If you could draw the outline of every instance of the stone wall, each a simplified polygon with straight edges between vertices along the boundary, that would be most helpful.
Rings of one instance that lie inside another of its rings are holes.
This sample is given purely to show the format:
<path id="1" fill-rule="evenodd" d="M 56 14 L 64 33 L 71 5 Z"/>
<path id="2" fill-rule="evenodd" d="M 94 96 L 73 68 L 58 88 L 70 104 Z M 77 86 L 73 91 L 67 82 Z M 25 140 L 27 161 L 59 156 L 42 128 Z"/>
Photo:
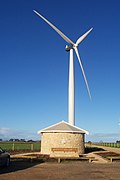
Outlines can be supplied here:
<path id="1" fill-rule="evenodd" d="M 55 133 L 42 133 L 41 148 L 41 153 L 44 154 L 50 154 L 51 157 L 64 156 L 73 157 L 77 157 L 81 154 L 84 154 L 84 134 L 74 133 L 60 133 L 62 132 L 58 133 L 57 132 Z M 62 148 L 60 149 L 69 148 L 73 149 L 71 148 L 77 148 L 77 152 L 64 152 L 60 151 L 60 152 L 58 151 L 54 152 L 53 153 L 52 148 Z"/>

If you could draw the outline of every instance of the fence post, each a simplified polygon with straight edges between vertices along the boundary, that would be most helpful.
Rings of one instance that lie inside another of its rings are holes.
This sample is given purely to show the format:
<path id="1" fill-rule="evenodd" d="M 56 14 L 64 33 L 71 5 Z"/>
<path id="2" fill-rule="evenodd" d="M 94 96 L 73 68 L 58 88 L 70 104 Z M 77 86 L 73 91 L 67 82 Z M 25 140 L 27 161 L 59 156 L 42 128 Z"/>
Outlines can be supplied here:
<path id="1" fill-rule="evenodd" d="M 34 147 L 32 143 L 31 146 L 31 151 L 33 151 Z"/>
<path id="2" fill-rule="evenodd" d="M 12 148 L 13 152 L 15 149 L 15 144 L 13 143 Z"/>

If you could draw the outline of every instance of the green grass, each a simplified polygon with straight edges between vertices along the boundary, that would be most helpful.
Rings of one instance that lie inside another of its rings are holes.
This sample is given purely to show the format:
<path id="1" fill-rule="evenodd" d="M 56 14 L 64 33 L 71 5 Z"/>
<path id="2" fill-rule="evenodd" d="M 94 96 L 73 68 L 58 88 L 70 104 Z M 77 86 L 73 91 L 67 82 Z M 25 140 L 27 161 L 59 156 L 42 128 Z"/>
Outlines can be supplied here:
<path id="1" fill-rule="evenodd" d="M 120 148 L 120 143 L 102 143 L 101 145 L 108 147 L 113 147 Z"/>
<path id="2" fill-rule="evenodd" d="M 0 142 L 0 147 L 6 150 L 18 150 L 16 151 L 23 150 L 27 150 L 40 151 L 41 146 L 40 142 L 30 142 L 32 143 L 26 142 Z"/>
<path id="3" fill-rule="evenodd" d="M 0 147 L 3 149 L 7 150 L 11 150 L 12 148 L 12 143 L 4 143 L 6 142 L 2 143 L 0 141 Z"/>

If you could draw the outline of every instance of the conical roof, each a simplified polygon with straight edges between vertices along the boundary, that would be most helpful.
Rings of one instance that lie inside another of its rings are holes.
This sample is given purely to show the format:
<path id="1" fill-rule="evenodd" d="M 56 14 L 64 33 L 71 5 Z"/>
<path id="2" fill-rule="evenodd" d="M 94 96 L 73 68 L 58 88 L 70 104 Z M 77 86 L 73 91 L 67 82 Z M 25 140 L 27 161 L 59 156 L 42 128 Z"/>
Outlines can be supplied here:
<path id="1" fill-rule="evenodd" d="M 42 133 L 55 132 L 68 132 L 77 133 L 90 134 L 85 130 L 80 128 L 72 125 L 64 121 L 62 121 L 58 123 L 43 129 L 39 131 L 38 130 L 38 134 Z"/>

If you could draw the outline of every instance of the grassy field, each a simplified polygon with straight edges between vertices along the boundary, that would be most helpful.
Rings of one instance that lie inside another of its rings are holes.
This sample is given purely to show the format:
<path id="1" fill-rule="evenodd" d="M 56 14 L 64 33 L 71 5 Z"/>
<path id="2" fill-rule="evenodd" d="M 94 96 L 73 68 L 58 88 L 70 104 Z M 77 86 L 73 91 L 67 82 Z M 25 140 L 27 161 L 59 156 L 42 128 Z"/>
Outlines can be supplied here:
<path id="1" fill-rule="evenodd" d="M 36 151 L 40 151 L 41 145 L 41 143 L 39 142 L 0 142 L 0 147 L 6 150 L 11 150 L 9 151 L 14 150 L 12 151 L 18 150 L 16 151 L 23 150 L 27 150 Z"/>

